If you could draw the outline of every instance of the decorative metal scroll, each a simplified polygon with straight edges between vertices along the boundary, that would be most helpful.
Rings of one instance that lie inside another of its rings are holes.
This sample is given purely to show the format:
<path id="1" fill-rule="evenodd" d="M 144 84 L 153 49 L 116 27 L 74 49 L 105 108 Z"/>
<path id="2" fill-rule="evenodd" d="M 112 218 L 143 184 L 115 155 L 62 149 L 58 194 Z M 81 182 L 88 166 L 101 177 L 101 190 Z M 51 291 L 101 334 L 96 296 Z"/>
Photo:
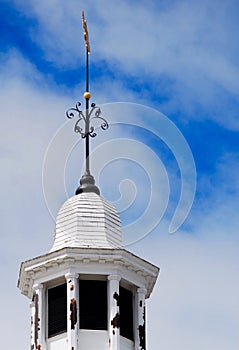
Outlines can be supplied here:
<path id="1" fill-rule="evenodd" d="M 77 116 L 79 118 L 76 123 L 74 129 L 75 132 L 80 134 L 82 138 L 86 138 L 87 134 L 92 137 L 98 136 L 97 135 L 95 131 L 95 126 L 91 124 L 91 123 L 93 119 L 97 119 L 101 120 L 101 124 L 100 126 L 102 130 L 107 130 L 109 126 L 107 121 L 101 116 L 102 113 L 100 107 L 96 106 L 96 104 L 92 103 L 89 111 L 88 112 L 87 110 L 85 115 L 81 109 L 80 108 L 81 104 L 82 103 L 78 102 L 75 108 L 71 108 L 66 111 L 66 116 L 70 119 Z M 85 123 L 84 128 L 82 127 L 81 123 Z M 88 125 L 88 132 L 87 129 L 87 123 Z"/>

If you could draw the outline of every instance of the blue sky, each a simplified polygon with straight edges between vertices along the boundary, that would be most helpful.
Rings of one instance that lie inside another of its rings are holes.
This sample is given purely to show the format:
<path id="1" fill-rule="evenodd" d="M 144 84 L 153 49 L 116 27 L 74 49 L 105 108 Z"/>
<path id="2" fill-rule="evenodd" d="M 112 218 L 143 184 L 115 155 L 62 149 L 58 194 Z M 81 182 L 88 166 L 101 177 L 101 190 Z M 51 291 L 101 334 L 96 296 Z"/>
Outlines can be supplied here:
<path id="1" fill-rule="evenodd" d="M 159 122 L 147 116 L 141 122 L 145 129 L 112 127 L 106 134 L 100 132 L 95 145 L 99 145 L 115 137 L 124 137 L 140 141 L 157 153 L 166 169 L 170 185 L 169 205 L 162 221 L 145 239 L 131 245 L 129 249 L 160 266 L 162 271 L 148 307 L 148 347 L 153 350 L 190 349 L 237 350 L 239 343 L 238 294 L 239 290 L 238 263 L 238 202 L 239 92 L 238 1 L 207 0 L 199 1 L 127 1 L 113 2 L 109 0 L 91 1 L 42 0 L 29 2 L 25 0 L 0 1 L 0 10 L 2 15 L 0 43 L 0 94 L 2 121 L 0 144 L 1 148 L 2 218 L 1 273 L 8 286 L 2 290 L 2 330 L 8 334 L 10 323 L 16 330 L 12 345 L 24 350 L 28 346 L 29 324 L 28 302 L 15 287 L 20 262 L 49 250 L 53 240 L 54 223 L 45 204 L 42 186 L 43 163 L 49 144 L 65 122 L 65 110 L 74 105 L 77 100 L 83 100 L 85 55 L 81 23 L 81 10 L 84 9 L 89 29 L 91 48 L 90 64 L 91 91 L 96 104 L 110 104 L 118 102 L 141 104 L 159 111 L 168 117 L 185 137 L 194 157 L 197 174 L 197 190 L 191 212 L 184 224 L 173 236 L 168 234 L 169 222 L 179 199 L 180 173 L 173 154 L 165 144 L 147 131 L 147 125 L 157 130 Z M 52 186 L 51 199 L 57 209 L 67 196 L 60 180 L 64 175 L 68 194 L 72 195 L 79 177 L 81 145 L 70 154 L 64 174 L 49 174 L 49 182 Z M 142 215 L 146 180 L 136 176 L 137 170 L 122 166 L 122 177 L 130 177 L 139 182 L 135 204 L 130 209 L 128 216 Z M 109 200 L 114 200 L 115 192 L 108 189 L 117 185 L 113 176 L 109 182 L 101 180 L 101 191 Z M 69 150 L 69 139 L 64 139 L 59 146 L 59 160 L 65 149 Z M 106 170 L 106 174 L 119 174 L 116 163 L 113 170 Z M 2 338 L 1 347 L 9 346 L 8 340 Z M 136 123 L 136 115 L 129 117 L 129 123 Z M 16 309 L 21 317 L 12 319 Z M 159 197 L 163 192 L 158 183 Z M 121 215 L 126 221 L 127 212 Z M 161 169 L 158 163 L 154 171 Z"/>

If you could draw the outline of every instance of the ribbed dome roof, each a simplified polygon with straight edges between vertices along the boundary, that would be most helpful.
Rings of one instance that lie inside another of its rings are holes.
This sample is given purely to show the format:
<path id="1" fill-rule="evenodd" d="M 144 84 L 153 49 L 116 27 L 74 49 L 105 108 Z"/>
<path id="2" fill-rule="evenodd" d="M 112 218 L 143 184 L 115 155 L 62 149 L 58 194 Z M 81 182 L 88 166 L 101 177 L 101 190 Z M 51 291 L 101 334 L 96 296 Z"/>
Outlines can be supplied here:
<path id="1" fill-rule="evenodd" d="M 62 248 L 69 247 L 109 248 L 122 248 L 121 225 L 118 213 L 112 204 L 97 194 L 90 192 L 73 196 L 65 202 L 59 211 L 57 216 L 56 223 L 54 243 L 51 251 L 55 251 Z"/>

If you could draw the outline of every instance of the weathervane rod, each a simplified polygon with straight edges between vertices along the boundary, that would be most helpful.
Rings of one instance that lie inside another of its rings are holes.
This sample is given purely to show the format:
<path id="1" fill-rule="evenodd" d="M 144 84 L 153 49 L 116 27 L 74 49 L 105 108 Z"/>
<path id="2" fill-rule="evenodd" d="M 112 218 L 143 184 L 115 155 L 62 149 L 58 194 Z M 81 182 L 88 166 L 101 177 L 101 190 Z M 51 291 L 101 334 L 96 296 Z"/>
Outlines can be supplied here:
<path id="1" fill-rule="evenodd" d="M 108 129 L 108 122 L 102 117 L 100 108 L 95 103 L 91 103 L 91 106 L 89 106 L 89 102 L 91 95 L 89 91 L 89 60 L 90 50 L 88 30 L 86 21 L 84 15 L 84 11 L 82 11 L 82 23 L 84 31 L 84 36 L 86 51 L 86 90 L 84 94 L 85 104 L 85 113 L 81 109 L 81 103 L 77 102 L 76 106 L 67 110 L 65 115 L 70 119 L 76 116 L 79 118 L 76 123 L 74 127 L 74 131 L 80 134 L 83 139 L 85 139 L 85 163 L 85 171 L 84 175 L 80 178 L 80 185 L 77 189 L 75 193 L 80 194 L 84 192 L 93 192 L 97 194 L 101 194 L 99 190 L 95 183 L 94 177 L 90 174 L 90 137 L 94 138 L 97 135 L 95 131 L 95 127 L 93 124 L 93 120 L 98 121 L 102 121 L 100 126 L 102 130 Z"/>
<path id="2" fill-rule="evenodd" d="M 89 153 L 90 155 L 89 135 L 89 101 L 90 97 L 89 86 L 89 56 L 90 52 L 89 37 L 88 32 L 87 23 L 84 16 L 84 11 L 82 11 L 82 24 L 84 31 L 84 35 L 86 51 L 86 91 L 84 95 L 86 103 L 86 122 L 85 129 L 86 138 L 85 147 L 86 167 L 85 171 L 86 175 L 90 175 L 90 160 Z"/>

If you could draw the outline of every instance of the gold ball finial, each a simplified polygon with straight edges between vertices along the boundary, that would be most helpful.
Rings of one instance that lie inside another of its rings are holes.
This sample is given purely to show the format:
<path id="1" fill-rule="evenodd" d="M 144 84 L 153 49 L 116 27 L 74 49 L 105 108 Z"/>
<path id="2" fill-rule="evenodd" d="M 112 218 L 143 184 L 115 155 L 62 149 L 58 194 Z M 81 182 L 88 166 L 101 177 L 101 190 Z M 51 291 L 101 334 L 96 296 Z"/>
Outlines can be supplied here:
<path id="1" fill-rule="evenodd" d="M 90 99 L 91 95 L 90 96 L 90 92 L 85 92 L 84 95 L 85 100 L 86 99 Z"/>

